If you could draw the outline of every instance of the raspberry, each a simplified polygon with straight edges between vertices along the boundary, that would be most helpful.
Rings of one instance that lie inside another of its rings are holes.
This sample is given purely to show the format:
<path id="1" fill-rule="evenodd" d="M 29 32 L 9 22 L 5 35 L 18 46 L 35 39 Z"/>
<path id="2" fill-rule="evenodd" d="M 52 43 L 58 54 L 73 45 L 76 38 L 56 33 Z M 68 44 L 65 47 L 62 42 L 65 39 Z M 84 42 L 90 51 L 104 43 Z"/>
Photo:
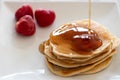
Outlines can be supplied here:
<path id="1" fill-rule="evenodd" d="M 50 25 L 54 22 L 56 16 L 54 11 L 53 10 L 43 9 L 40 8 L 40 9 L 35 10 L 35 17 L 37 22 L 40 27 L 46 27 Z"/>
<path id="2" fill-rule="evenodd" d="M 21 17 L 18 22 L 17 22 L 15 26 L 16 32 L 17 32 L 22 35 L 29 36 L 33 35 L 35 33 L 36 29 L 35 24 L 33 19 L 30 15 L 26 15 L 22 17 Z"/>
<path id="3" fill-rule="evenodd" d="M 26 4 L 22 5 L 17 11 L 16 10 L 15 17 L 17 21 L 22 17 L 26 15 L 31 15 L 29 16 L 33 17 L 33 11 L 30 5 Z"/>

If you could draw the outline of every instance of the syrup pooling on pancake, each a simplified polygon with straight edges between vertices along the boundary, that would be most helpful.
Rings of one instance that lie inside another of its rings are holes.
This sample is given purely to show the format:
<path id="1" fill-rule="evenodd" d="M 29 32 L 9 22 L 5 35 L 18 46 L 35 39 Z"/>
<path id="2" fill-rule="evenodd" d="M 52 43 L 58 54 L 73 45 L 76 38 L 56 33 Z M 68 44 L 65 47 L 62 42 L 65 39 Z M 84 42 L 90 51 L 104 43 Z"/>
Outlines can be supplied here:
<path id="1" fill-rule="evenodd" d="M 89 52 L 94 50 L 98 48 L 102 45 L 102 41 L 99 37 L 96 32 L 90 29 L 82 27 L 70 27 L 72 28 L 68 28 L 63 31 L 59 29 L 60 30 L 56 30 L 51 33 L 50 37 L 50 41 L 54 44 L 59 45 L 66 44 L 70 44 L 71 47 L 70 48 L 75 51 L 80 51 Z"/>

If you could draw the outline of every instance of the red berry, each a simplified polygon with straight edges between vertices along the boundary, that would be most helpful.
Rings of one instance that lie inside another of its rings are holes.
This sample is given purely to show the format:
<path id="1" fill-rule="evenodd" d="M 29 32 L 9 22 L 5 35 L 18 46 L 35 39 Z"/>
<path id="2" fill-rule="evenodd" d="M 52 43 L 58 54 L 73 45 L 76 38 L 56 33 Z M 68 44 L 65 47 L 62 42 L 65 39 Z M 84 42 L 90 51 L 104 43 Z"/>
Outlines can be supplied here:
<path id="1" fill-rule="evenodd" d="M 41 9 L 37 9 L 35 12 L 35 17 L 37 22 L 39 26 L 44 27 L 46 27 L 50 25 L 54 22 L 56 16 L 54 11 L 53 10 Z"/>
<path id="2" fill-rule="evenodd" d="M 33 19 L 30 15 L 26 15 L 22 17 L 21 17 L 18 22 L 17 22 L 15 27 L 16 31 L 17 32 L 22 35 L 29 36 L 33 35 L 35 33 L 36 29 L 35 24 Z"/>
<path id="3" fill-rule="evenodd" d="M 30 5 L 26 4 L 22 5 L 17 11 L 16 10 L 15 17 L 17 21 L 22 17 L 26 15 L 31 15 L 29 16 L 33 17 L 33 11 Z"/>

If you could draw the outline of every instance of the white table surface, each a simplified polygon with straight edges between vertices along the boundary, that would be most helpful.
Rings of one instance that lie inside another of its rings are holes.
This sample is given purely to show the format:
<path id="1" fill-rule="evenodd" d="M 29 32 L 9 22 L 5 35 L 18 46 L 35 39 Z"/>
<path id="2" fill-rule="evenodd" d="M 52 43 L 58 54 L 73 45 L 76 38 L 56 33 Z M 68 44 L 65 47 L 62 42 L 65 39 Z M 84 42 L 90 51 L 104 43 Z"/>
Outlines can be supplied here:
<path id="1" fill-rule="evenodd" d="M 0 2 L 5 1 L 16 1 L 25 2 L 30 1 L 34 2 L 41 1 L 48 1 L 53 2 L 56 1 L 54 2 L 59 1 L 57 2 L 61 1 L 65 1 L 63 2 L 69 1 L 73 2 L 74 1 L 87 2 L 89 0 L 0 0 Z M 90 0 L 93 2 L 114 2 L 118 3 L 119 6 L 120 4 L 120 0 Z"/>
<path id="2" fill-rule="evenodd" d="M 85 1 L 85 2 L 89 0 L 0 0 L 1 1 L 26 1 L 24 2 L 29 1 Z M 97 2 L 104 2 L 102 1 L 107 2 L 105 1 L 109 2 L 108 1 L 116 2 L 114 1 L 120 2 L 120 0 L 92 0 L 90 1 Z"/>

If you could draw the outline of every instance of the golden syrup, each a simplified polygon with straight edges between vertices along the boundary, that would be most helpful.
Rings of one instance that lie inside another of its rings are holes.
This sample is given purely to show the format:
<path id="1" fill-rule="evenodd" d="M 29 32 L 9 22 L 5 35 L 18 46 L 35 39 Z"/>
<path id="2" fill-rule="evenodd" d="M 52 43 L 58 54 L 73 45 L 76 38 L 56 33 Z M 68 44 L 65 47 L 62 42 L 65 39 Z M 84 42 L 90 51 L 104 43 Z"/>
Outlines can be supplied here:
<path id="1" fill-rule="evenodd" d="M 83 51 L 87 52 L 85 51 L 89 52 L 87 51 L 92 51 L 96 49 L 102 45 L 102 43 L 101 38 L 100 40 L 96 32 L 90 29 L 81 27 L 73 27 L 68 29 L 67 29 L 58 33 L 58 32 L 51 33 L 50 37 L 50 41 L 55 44 L 59 45 L 64 44 L 70 44 L 72 46 L 72 50 L 77 51 Z M 90 31 L 90 35 L 89 33 Z"/>
<path id="2" fill-rule="evenodd" d="M 89 0 L 88 5 L 88 28 L 90 28 L 91 24 L 91 0 Z"/>

